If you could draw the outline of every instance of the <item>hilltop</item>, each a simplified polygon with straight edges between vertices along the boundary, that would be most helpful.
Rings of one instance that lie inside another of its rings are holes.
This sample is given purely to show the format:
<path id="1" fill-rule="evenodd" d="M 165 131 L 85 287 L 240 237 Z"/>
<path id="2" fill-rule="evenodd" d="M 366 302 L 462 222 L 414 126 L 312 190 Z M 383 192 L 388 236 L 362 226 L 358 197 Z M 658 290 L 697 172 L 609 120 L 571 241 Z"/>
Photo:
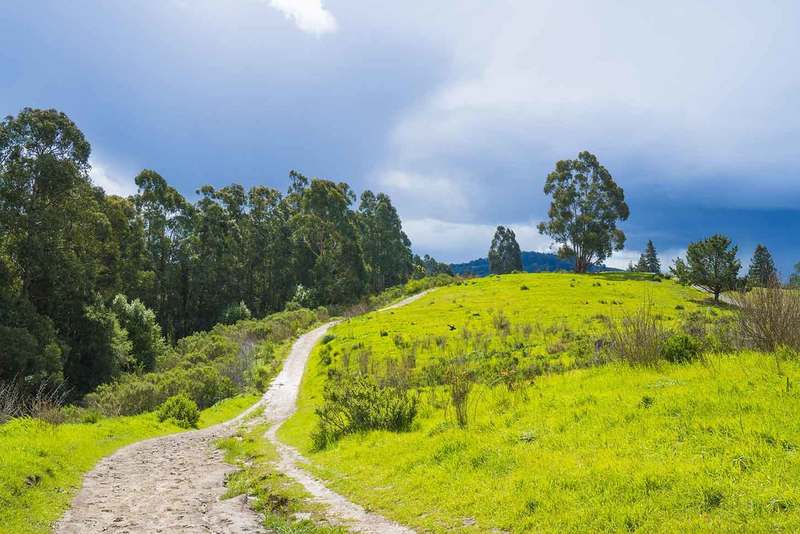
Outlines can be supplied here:
<path id="1" fill-rule="evenodd" d="M 555 254 L 532 251 L 521 251 L 523 270 L 530 273 L 545 272 L 570 271 L 574 268 L 574 262 L 568 259 L 564 259 Z M 488 258 L 484 257 L 467 262 L 450 264 L 450 266 L 454 274 L 463 276 L 468 275 L 482 277 L 490 274 Z M 590 268 L 590 272 L 617 271 L 615 269 L 601 265 Z"/>

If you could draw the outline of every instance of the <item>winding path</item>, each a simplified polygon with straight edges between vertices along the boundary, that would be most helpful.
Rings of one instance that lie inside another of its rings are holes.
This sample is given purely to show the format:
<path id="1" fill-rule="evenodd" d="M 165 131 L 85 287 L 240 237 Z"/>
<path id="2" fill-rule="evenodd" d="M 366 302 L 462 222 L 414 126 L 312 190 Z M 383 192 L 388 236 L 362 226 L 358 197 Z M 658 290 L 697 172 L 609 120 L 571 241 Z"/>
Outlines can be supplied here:
<path id="1" fill-rule="evenodd" d="M 345 526 L 355 532 L 407 534 L 413 531 L 374 513 L 369 512 L 328 488 L 298 465 L 306 461 L 297 450 L 279 441 L 276 436 L 277 428 L 294 413 L 300 385 L 307 360 L 315 344 L 338 321 L 331 321 L 301 336 L 294 344 L 280 372 L 261 400 L 236 418 L 213 427 L 143 441 L 123 448 L 102 460 L 84 479 L 82 488 L 65 514 L 54 526 L 57 534 L 120 533 L 259 533 L 264 532 L 259 516 L 247 506 L 246 496 L 223 500 L 226 476 L 236 469 L 223 461 L 223 453 L 214 446 L 214 441 L 233 434 L 247 415 L 264 406 L 262 419 L 272 424 L 266 436 L 278 449 L 281 458 L 276 465 L 279 470 L 303 485 L 314 500 L 326 505 L 329 522 Z M 426 295 L 427 290 L 390 306 L 386 310 L 405 305 Z"/>

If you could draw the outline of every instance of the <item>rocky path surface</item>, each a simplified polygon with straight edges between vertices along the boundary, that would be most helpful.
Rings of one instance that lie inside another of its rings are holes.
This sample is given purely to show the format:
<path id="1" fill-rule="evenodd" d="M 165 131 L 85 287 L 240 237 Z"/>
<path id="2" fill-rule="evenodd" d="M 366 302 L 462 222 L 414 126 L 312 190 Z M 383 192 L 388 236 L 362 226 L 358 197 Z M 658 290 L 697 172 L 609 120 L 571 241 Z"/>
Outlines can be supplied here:
<path id="1" fill-rule="evenodd" d="M 272 424 L 266 436 L 281 452 L 277 468 L 302 484 L 315 500 L 327 505 L 331 523 L 343 525 L 354 531 L 372 533 L 409 533 L 413 531 L 366 510 L 329 489 L 299 466 L 305 459 L 294 449 L 277 440 L 276 433 L 279 426 L 294 413 L 301 380 L 309 354 L 317 342 L 336 322 L 330 322 L 298 338 L 280 372 L 261 401 L 231 421 L 205 429 L 146 440 L 123 448 L 103 460 L 85 477 L 82 488 L 69 509 L 54 527 L 57 534 L 132 533 L 256 533 L 265 531 L 258 515 L 247 506 L 246 496 L 223 500 L 226 476 L 236 469 L 223 461 L 223 453 L 214 446 L 214 441 L 233 434 L 246 416 L 261 407 L 265 407 L 263 418 Z M 395 308 L 417 300 L 428 292 L 422 292 L 385 309 Z"/>

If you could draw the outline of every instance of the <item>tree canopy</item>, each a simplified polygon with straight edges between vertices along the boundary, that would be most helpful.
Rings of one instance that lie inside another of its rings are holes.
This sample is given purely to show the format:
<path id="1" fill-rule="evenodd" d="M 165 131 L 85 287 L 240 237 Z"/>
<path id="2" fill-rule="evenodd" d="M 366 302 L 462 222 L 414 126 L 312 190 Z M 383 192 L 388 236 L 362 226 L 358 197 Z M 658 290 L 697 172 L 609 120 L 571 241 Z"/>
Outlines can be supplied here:
<path id="1" fill-rule="evenodd" d="M 44 382 L 55 384 L 64 380 L 77 396 L 127 370 L 151 370 L 168 342 L 223 321 L 279 311 L 300 291 L 307 306 L 352 304 L 368 292 L 405 282 L 415 273 L 414 259 L 398 215 L 387 194 L 365 191 L 356 210 L 356 195 L 346 183 L 306 177 L 292 170 L 286 194 L 262 185 L 247 190 L 237 183 L 219 188 L 206 185 L 199 188 L 197 201 L 190 202 L 155 170 L 145 169 L 136 176 L 137 193 L 127 198 L 107 194 L 89 180 L 90 145 L 76 125 L 61 111 L 27 109 L 0 122 L 0 344 L 0 380 L 22 379 L 33 387 Z M 433 259 L 431 269 L 440 269 Z"/>
<path id="2" fill-rule="evenodd" d="M 625 201 L 623 189 L 616 184 L 608 170 L 599 163 L 597 157 L 587 151 L 582 151 L 575 160 L 562 160 L 556 163 L 555 170 L 548 175 L 545 183 L 544 192 L 552 197 L 548 213 L 549 220 L 538 225 L 539 232 L 551 237 L 560 245 L 559 256 L 574 258 L 576 272 L 585 273 L 591 266 L 601 262 L 610 256 L 613 251 L 623 249 L 626 235 L 617 226 L 617 222 L 628 220 L 629 208 Z"/>
<path id="3" fill-rule="evenodd" d="M 713 294 L 715 302 L 719 302 L 719 296 L 723 291 L 735 289 L 737 284 L 737 277 L 742 265 L 737 258 L 738 247 L 732 245 L 730 239 L 723 235 L 717 234 L 703 240 L 692 243 L 687 248 L 686 261 L 680 258 L 676 259 L 671 271 L 682 284 L 697 286 Z"/>
<path id="4" fill-rule="evenodd" d="M 749 288 L 758 287 L 768 287 L 777 281 L 778 275 L 773 259 L 769 251 L 765 246 L 758 244 L 751 260 L 747 277 L 747 285 Z"/>
<path id="5" fill-rule="evenodd" d="M 488 255 L 488 260 L 491 274 L 505 274 L 522 270 L 522 261 L 520 248 L 516 240 L 515 234 L 511 228 L 507 228 L 503 226 L 498 226 L 493 238 Z"/>

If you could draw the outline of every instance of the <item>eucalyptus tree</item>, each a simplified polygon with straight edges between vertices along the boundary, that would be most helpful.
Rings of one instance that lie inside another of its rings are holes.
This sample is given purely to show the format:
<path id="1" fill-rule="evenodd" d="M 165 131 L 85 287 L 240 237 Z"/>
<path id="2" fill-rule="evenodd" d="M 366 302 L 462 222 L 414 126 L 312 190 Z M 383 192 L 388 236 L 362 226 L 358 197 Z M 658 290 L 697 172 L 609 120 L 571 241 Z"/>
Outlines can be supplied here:
<path id="1" fill-rule="evenodd" d="M 498 226 L 493 238 L 488 255 L 488 260 L 491 273 L 496 274 L 504 274 L 522 270 L 522 261 L 520 248 L 516 240 L 515 234 L 511 228 L 507 228 L 503 226 Z"/>
<path id="2" fill-rule="evenodd" d="M 548 213 L 548 221 L 538 224 L 539 232 L 555 240 L 560 245 L 559 256 L 566 258 L 575 258 L 575 272 L 584 273 L 593 265 L 600 263 L 611 255 L 613 251 L 623 249 L 626 235 L 617 226 L 617 222 L 627 220 L 629 213 L 622 188 L 618 186 L 607 169 L 599 163 L 597 157 L 587 151 L 582 151 L 575 160 L 563 160 L 556 162 L 555 170 L 546 177 L 544 192 L 552 198 Z"/>

